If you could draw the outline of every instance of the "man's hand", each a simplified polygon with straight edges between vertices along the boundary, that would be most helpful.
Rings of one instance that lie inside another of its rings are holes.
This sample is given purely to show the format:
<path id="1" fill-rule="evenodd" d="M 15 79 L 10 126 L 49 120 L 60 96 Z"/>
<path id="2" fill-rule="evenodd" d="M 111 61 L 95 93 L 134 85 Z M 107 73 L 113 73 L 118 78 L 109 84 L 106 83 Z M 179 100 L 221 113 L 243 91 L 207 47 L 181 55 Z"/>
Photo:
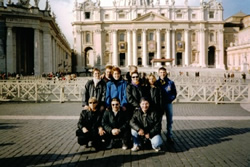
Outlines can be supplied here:
<path id="1" fill-rule="evenodd" d="M 88 129 L 84 127 L 82 129 L 83 133 L 87 133 L 88 131 Z"/>
<path id="2" fill-rule="evenodd" d="M 141 128 L 138 132 L 138 133 L 140 136 L 144 136 L 144 130 L 142 129 Z"/>
<path id="3" fill-rule="evenodd" d="M 100 136 L 103 136 L 105 133 L 106 135 L 106 133 L 102 127 L 100 127 L 99 130 L 99 132 L 98 132 Z"/>
<path id="4" fill-rule="evenodd" d="M 115 136 L 119 134 L 120 132 L 120 130 L 116 128 L 114 129 L 112 129 L 112 134 Z"/>
<path id="5" fill-rule="evenodd" d="M 90 109 L 89 106 L 86 105 L 82 108 L 85 110 L 89 110 Z"/>

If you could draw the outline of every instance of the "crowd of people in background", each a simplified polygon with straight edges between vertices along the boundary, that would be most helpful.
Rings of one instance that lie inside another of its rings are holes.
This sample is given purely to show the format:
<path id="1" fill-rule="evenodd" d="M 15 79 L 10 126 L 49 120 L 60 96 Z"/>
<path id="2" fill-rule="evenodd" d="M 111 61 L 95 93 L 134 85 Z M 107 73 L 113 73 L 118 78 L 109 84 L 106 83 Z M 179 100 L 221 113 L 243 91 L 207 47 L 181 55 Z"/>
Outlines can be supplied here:
<path id="1" fill-rule="evenodd" d="M 160 150 L 163 143 L 161 136 L 161 132 L 162 128 L 161 124 L 163 115 L 165 114 L 167 119 L 166 128 L 167 143 L 174 144 L 172 128 L 173 120 L 173 107 L 172 103 L 175 99 L 177 94 L 174 82 L 167 77 L 167 70 L 163 67 L 159 68 L 158 72 L 159 78 L 157 79 L 154 74 L 140 76 L 136 66 L 131 66 L 124 78 L 121 74 L 121 71 L 119 67 L 106 66 L 104 74 L 101 74 L 100 70 L 96 68 L 93 69 L 93 78 L 86 83 L 82 98 L 83 96 L 82 105 L 83 109 L 81 113 L 76 134 L 79 144 L 85 147 L 95 147 L 96 151 L 102 148 L 110 149 L 114 147 L 115 140 L 122 140 L 122 149 L 126 150 L 131 146 L 131 151 L 137 151 L 142 147 L 148 143 L 151 143 L 151 147 L 157 152 Z"/>

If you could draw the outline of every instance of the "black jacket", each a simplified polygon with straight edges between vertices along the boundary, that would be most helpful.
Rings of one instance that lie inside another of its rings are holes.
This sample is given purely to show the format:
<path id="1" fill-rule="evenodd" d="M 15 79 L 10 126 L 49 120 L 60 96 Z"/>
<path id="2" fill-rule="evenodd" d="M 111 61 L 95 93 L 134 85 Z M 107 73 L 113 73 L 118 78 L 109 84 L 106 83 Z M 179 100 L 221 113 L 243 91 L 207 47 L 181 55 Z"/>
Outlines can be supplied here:
<path id="1" fill-rule="evenodd" d="M 161 88 L 157 85 L 156 85 L 152 87 L 151 86 L 147 86 L 147 89 L 146 89 L 149 93 L 148 92 L 149 96 L 150 104 L 150 108 L 157 112 L 157 113 L 162 114 L 163 114 L 163 108 L 162 97 L 162 93 Z"/>
<path id="2" fill-rule="evenodd" d="M 127 96 L 127 100 L 129 104 L 130 105 L 134 108 L 139 107 L 140 99 L 143 97 L 147 97 L 148 99 L 149 94 L 147 93 L 149 92 L 144 89 L 147 87 L 143 86 L 139 85 L 140 86 L 136 86 L 131 83 L 129 85 L 128 83 L 126 90 Z"/>
<path id="3" fill-rule="evenodd" d="M 148 110 L 145 116 L 146 117 L 146 121 L 143 120 L 144 114 L 142 110 L 137 108 L 133 115 L 132 119 L 130 120 L 130 124 L 131 128 L 138 132 L 141 129 L 143 129 L 145 134 L 149 133 L 150 137 L 151 138 L 161 133 L 161 119 L 160 121 L 159 117 L 156 112 L 152 111 L 153 110 Z"/>
<path id="4" fill-rule="evenodd" d="M 78 128 L 81 129 L 84 127 L 85 127 L 90 131 L 97 131 L 99 126 L 101 126 L 102 114 L 100 111 L 95 111 L 95 112 L 87 110 L 82 110 L 82 112 L 81 112 L 79 120 L 77 126 L 78 124 Z"/>
<path id="5" fill-rule="evenodd" d="M 112 133 L 112 129 L 117 128 L 118 130 L 119 128 L 122 133 L 127 130 L 129 130 L 129 120 L 126 112 L 121 110 L 119 111 L 118 112 L 116 116 L 115 116 L 112 110 L 106 110 L 104 113 L 102 120 L 102 126 L 106 132 L 108 132 L 110 134 Z"/>
<path id="6" fill-rule="evenodd" d="M 96 97 L 99 103 L 99 105 L 101 105 L 105 106 L 105 101 L 106 89 L 106 85 L 105 81 L 101 80 L 102 81 L 98 82 L 96 88 L 94 85 L 94 81 L 92 80 L 94 79 L 90 80 L 86 83 L 82 98 L 82 106 L 88 105 L 88 102 L 89 98 L 94 97 Z"/>

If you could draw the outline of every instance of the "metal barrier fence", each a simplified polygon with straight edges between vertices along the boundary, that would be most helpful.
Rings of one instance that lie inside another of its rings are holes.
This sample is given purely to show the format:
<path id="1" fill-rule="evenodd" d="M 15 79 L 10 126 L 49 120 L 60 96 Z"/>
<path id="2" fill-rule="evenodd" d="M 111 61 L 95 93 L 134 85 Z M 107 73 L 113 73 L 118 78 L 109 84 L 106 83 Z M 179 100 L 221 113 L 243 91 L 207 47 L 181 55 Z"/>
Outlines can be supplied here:
<path id="1" fill-rule="evenodd" d="M 177 92 L 178 93 L 175 102 L 203 103 L 250 103 L 250 84 L 238 79 L 211 78 L 205 78 L 179 77 L 174 78 L 170 78 L 175 81 Z M 0 101 L 46 101 L 46 102 L 53 101 L 61 102 L 72 101 L 82 101 L 82 94 L 84 87 L 86 83 L 89 78 L 77 78 L 79 79 L 69 81 L 47 80 L 43 79 L 33 80 L 0 80 Z"/>

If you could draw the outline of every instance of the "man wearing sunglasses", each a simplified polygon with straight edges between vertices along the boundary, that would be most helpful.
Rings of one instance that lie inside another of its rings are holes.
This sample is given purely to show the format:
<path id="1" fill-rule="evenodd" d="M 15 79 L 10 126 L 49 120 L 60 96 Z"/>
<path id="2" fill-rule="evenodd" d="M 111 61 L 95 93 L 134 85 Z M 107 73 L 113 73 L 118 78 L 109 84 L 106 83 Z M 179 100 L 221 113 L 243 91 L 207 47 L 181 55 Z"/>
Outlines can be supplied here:
<path id="1" fill-rule="evenodd" d="M 105 141 L 109 141 L 107 143 L 107 149 L 111 149 L 114 145 L 114 141 L 118 140 L 122 140 L 122 149 L 125 150 L 128 148 L 129 141 L 130 137 L 130 132 L 128 115 L 127 114 L 125 110 L 124 112 L 120 106 L 120 101 L 118 98 L 114 98 L 112 99 L 111 100 L 111 109 L 105 111 L 102 120 L 102 125 L 104 129 L 107 133 L 107 137 L 109 139 Z"/>
<path id="2" fill-rule="evenodd" d="M 78 129 L 76 132 L 76 134 L 78 141 L 79 144 L 84 146 L 85 147 L 92 147 L 92 146 L 97 150 L 99 150 L 101 147 L 101 143 L 102 139 L 104 139 L 106 133 L 102 127 L 101 128 L 102 111 L 101 113 L 98 107 L 98 102 L 96 98 L 95 97 L 91 97 L 88 102 L 89 106 L 90 107 L 86 110 L 82 110 L 78 123 Z"/>

